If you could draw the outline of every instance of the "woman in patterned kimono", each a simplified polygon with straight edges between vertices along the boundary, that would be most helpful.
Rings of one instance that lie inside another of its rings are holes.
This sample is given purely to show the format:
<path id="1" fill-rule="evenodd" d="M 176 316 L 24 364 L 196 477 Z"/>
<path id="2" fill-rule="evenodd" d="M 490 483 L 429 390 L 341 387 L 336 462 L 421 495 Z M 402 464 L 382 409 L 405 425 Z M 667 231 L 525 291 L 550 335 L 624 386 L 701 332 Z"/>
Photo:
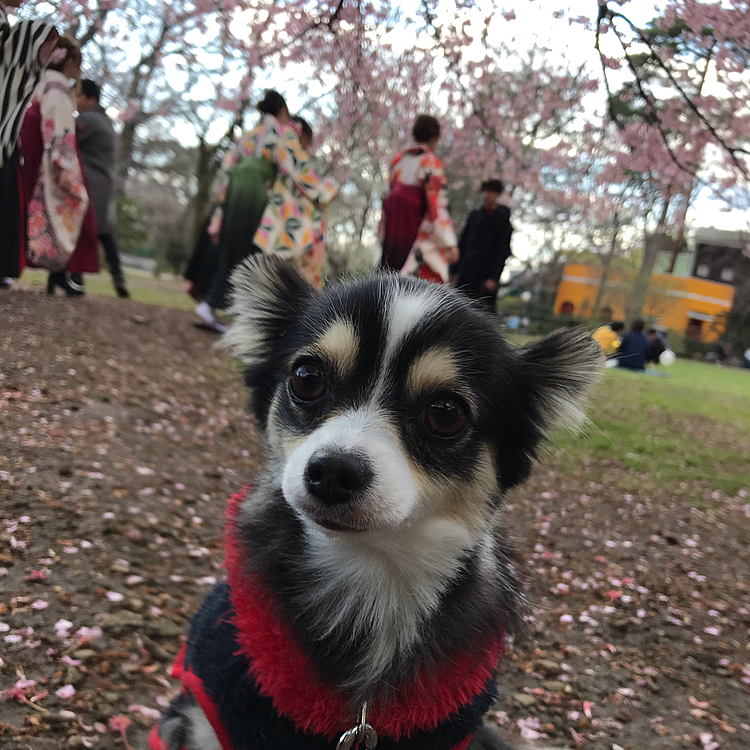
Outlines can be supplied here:
<path id="1" fill-rule="evenodd" d="M 79 78 L 82 58 L 80 48 L 74 40 L 62 36 L 23 122 L 20 144 L 24 161 L 21 171 L 28 204 L 26 223 L 28 265 L 50 269 L 47 292 L 52 295 L 58 285 L 70 296 L 82 296 L 84 289 L 70 279 L 70 274 L 97 273 L 99 269 L 98 248 L 98 232 L 93 204 L 89 198 L 81 157 L 76 138 L 74 89 L 72 81 Z"/>
<path id="2" fill-rule="evenodd" d="M 428 115 L 418 115 L 412 130 L 414 142 L 395 157 L 390 168 L 389 192 L 384 199 L 380 230 L 382 253 L 381 267 L 388 268 L 407 274 L 416 274 L 430 281 L 444 283 L 448 282 L 448 266 L 458 260 L 457 241 L 453 223 L 448 212 L 445 191 L 446 181 L 442 163 L 433 151 L 440 138 L 440 126 L 436 118 Z"/>
<path id="3" fill-rule="evenodd" d="M 323 270 L 325 258 L 325 236 L 327 225 L 326 209 L 320 203 L 310 200 L 287 172 L 280 171 L 270 192 L 269 202 L 255 238 L 255 243 L 263 252 L 276 254 L 289 260 L 305 277 L 310 284 L 318 288 L 324 287 Z M 291 126 L 297 133 L 302 149 L 309 155 L 313 143 L 314 133 L 308 122 L 300 116 L 296 115 L 291 118 Z"/>
<path id="4" fill-rule="evenodd" d="M 206 298 L 195 310 L 201 321 L 198 325 L 221 333 L 225 329 L 214 316 L 214 310 L 227 308 L 229 301 L 229 280 L 235 267 L 251 253 L 260 251 L 283 254 L 287 257 L 298 257 L 308 252 L 316 238 L 315 227 L 319 225 L 316 210 L 326 205 L 337 192 L 329 181 L 322 181 L 312 167 L 309 157 L 301 145 L 297 131 L 291 125 L 291 119 L 285 100 L 278 92 L 268 91 L 258 107 L 263 116 L 258 126 L 242 135 L 236 147 L 225 158 L 217 190 L 217 200 L 220 206 L 214 215 L 209 232 L 218 246 L 218 268 Z"/>

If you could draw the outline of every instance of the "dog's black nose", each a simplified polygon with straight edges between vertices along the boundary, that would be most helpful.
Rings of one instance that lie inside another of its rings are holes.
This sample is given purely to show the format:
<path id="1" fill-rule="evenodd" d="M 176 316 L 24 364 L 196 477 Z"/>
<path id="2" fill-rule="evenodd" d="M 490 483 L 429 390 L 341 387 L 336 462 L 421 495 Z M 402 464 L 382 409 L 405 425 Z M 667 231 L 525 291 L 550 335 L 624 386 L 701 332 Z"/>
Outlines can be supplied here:
<path id="1" fill-rule="evenodd" d="M 373 471 L 367 458 L 357 453 L 333 452 L 335 453 L 317 453 L 312 456 L 305 470 L 305 485 L 310 493 L 328 506 L 339 505 L 352 501 L 357 494 L 366 490 L 372 482 Z"/>

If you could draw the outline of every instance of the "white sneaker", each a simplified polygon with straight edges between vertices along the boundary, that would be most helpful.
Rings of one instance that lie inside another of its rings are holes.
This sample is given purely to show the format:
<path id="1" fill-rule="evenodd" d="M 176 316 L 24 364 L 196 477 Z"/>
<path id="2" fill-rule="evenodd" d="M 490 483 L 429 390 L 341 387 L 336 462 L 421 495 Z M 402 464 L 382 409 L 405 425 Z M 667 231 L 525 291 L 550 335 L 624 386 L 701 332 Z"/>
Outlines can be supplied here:
<path id="1" fill-rule="evenodd" d="M 1 278 L 0 279 L 0 288 L 6 288 L 8 289 L 12 288 L 13 284 L 13 279 L 9 277 L 3 277 Z"/>
<path id="2" fill-rule="evenodd" d="M 210 306 L 205 301 L 200 303 L 195 310 L 196 315 L 200 318 L 202 325 L 215 331 L 221 334 L 225 333 L 227 330 L 227 326 L 221 323 L 214 315 Z"/>
<path id="3" fill-rule="evenodd" d="M 195 310 L 196 315 L 205 323 L 212 326 L 216 325 L 218 322 L 213 313 L 213 311 L 207 302 L 203 301 L 198 304 Z"/>

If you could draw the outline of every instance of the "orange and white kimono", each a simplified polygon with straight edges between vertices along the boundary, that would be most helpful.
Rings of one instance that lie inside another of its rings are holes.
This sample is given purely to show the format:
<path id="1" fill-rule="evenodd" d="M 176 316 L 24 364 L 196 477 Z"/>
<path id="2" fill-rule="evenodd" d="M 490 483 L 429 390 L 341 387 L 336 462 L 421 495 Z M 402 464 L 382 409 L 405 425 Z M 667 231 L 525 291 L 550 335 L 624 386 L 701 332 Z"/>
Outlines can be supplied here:
<path id="1" fill-rule="evenodd" d="M 446 259 L 446 250 L 457 246 L 457 239 L 453 223 L 448 212 L 447 197 L 445 192 L 446 180 L 442 162 L 426 144 L 416 144 L 405 149 L 396 156 L 390 167 L 390 190 L 383 203 L 383 214 L 381 222 L 381 238 L 384 258 L 383 265 L 399 270 L 404 274 L 417 274 L 426 279 L 444 283 L 448 281 L 448 263 Z M 403 261 L 404 252 L 408 253 Z"/>

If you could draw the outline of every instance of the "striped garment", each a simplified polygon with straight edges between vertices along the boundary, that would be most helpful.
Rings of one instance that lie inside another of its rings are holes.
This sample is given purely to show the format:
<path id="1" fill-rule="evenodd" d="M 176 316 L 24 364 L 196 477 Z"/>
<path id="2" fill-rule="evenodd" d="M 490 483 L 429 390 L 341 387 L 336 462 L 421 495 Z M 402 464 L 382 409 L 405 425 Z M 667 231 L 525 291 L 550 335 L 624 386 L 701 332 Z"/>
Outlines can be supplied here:
<path id="1" fill-rule="evenodd" d="M 45 43 L 51 35 L 57 33 L 54 27 L 48 24 L 36 21 L 21 21 L 11 26 L 4 8 L 0 0 L 0 168 L 9 159 L 14 150 L 25 112 L 42 75 L 44 68 L 40 61 L 40 54 Z"/>

